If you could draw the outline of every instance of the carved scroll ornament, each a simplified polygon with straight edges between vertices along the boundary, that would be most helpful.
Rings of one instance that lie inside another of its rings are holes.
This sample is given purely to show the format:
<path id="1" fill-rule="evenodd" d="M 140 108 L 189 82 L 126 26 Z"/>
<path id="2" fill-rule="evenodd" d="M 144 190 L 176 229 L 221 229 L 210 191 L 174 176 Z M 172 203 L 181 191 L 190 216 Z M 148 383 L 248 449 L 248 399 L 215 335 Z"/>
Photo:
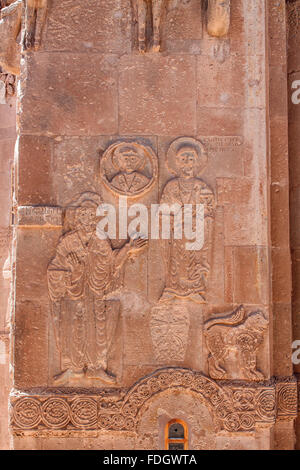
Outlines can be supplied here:
<path id="1" fill-rule="evenodd" d="M 117 431 L 129 431 L 136 432 L 145 406 L 154 397 L 161 393 L 176 391 L 198 395 L 210 411 L 214 419 L 216 431 L 241 432 L 252 431 L 259 426 L 272 426 L 277 418 L 277 409 L 288 409 L 289 416 L 297 414 L 297 399 L 295 384 L 293 394 L 287 391 L 286 384 L 256 384 L 239 386 L 232 384 L 221 385 L 200 373 L 188 369 L 174 368 L 164 368 L 157 371 L 141 380 L 125 393 L 118 389 L 112 394 L 99 391 L 99 395 L 80 395 L 76 394 L 48 395 L 12 397 L 12 426 L 14 431 L 31 431 L 45 429 L 54 431 L 59 429 L 67 431 L 95 429 Z"/>

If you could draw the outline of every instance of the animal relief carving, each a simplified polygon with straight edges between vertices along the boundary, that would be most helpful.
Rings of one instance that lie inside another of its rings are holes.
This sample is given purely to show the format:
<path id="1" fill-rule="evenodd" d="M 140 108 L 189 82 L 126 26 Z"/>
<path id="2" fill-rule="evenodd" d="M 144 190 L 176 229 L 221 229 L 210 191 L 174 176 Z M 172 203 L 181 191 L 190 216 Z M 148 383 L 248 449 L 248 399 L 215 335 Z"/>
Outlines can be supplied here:
<path id="1" fill-rule="evenodd" d="M 209 372 L 210 376 L 215 379 L 228 379 L 237 377 L 231 377 L 224 365 L 224 361 L 228 358 L 230 351 L 233 350 L 237 353 L 237 369 L 242 371 L 246 379 L 251 380 L 263 380 L 264 376 L 257 368 L 257 349 L 262 345 L 268 326 L 268 322 L 261 311 L 255 311 L 247 314 L 244 307 L 240 306 L 231 314 L 208 320 L 205 325 L 205 330 L 204 334 L 209 352 L 208 362 Z"/>
<path id="2" fill-rule="evenodd" d="M 101 201 L 99 196 L 88 193 L 87 198 L 82 197 L 77 207 L 75 206 L 74 227 L 62 237 L 57 247 L 55 256 L 48 266 L 48 284 L 50 297 L 52 301 L 52 311 L 58 349 L 61 354 L 61 372 L 54 378 L 55 384 L 63 384 L 81 379 L 96 379 L 109 384 L 116 383 L 116 377 L 108 372 L 108 354 L 113 341 L 119 317 L 119 302 L 105 299 L 107 295 L 122 286 L 122 268 L 129 257 L 146 248 L 147 240 L 131 240 L 119 249 L 113 249 L 110 240 L 98 238 L 96 231 L 97 220 L 96 211 L 98 206 Z"/>

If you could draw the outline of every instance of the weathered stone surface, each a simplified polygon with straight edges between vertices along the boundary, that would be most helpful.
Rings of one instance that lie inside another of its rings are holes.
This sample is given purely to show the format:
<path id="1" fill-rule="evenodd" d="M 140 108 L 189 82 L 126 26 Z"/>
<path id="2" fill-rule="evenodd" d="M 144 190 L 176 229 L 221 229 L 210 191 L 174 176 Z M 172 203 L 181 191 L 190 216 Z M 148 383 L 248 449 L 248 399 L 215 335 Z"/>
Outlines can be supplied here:
<path id="1" fill-rule="evenodd" d="M 96 0 L 90 1 L 88 5 L 81 0 L 75 4 L 71 0 L 55 1 L 51 5 L 43 49 L 49 51 L 65 51 L 93 53 L 94 52 L 118 54 L 131 51 L 131 9 L 130 2 L 123 0 L 116 2 L 113 0 L 109 0 L 103 3 L 103 4 Z"/>
<path id="2" fill-rule="evenodd" d="M 12 202 L 11 198 L 12 190 L 12 170 L 14 154 L 14 149 L 16 133 L 15 126 L 16 116 L 16 111 L 14 97 L 9 104 L 0 104 L 0 173 L 1 195 L 0 202 L 1 206 L 0 241 L 0 290 L 1 294 L 0 303 L 0 408 L 0 449 L 9 449 L 11 445 L 9 429 L 8 400 L 9 395 L 12 384 L 10 372 L 10 343 L 11 313 L 12 309 L 11 298 L 12 262 L 11 253 L 12 231 L 11 223 L 12 221 Z"/>
<path id="3" fill-rule="evenodd" d="M 2 265 L 0 323 L 0 428 L 7 429 L 8 390 L 12 385 L 10 433 L 0 433 L 0 446 L 8 447 L 8 434 L 14 449 L 168 449 L 172 423 L 183 425 L 182 447 L 195 450 L 294 448 L 293 422 L 297 414 L 297 383 L 293 377 L 292 342 L 299 336 L 299 163 L 299 107 L 291 100 L 299 72 L 297 64 L 297 1 L 287 7 L 290 24 L 289 65 L 287 58 L 285 2 L 197 0 L 61 1 L 30 0 L 23 10 L 20 44 L 22 51 L 21 75 L 18 87 L 18 138 L 12 170 L 15 110 L 0 104 L 0 198 L 3 208 L 0 218 L 0 257 Z M 193 246 L 188 232 L 178 235 L 181 223 L 178 213 L 187 207 L 191 229 L 205 231 Z M 12 384 L 8 380 L 8 333 L 12 311 L 13 315 Z M 170 233 L 163 238 L 152 229 L 154 218 L 162 229 L 172 207 Z M 117 222 L 106 238 L 102 238 L 106 214 Z M 8 304 L 10 273 L 13 277 L 12 305 Z M 13 222 L 13 258 L 8 257 Z M 134 226 L 133 217 L 145 214 Z M 290 259 L 290 241 L 293 251 L 293 270 Z"/>
<path id="4" fill-rule="evenodd" d="M 196 127 L 195 103 L 196 97 L 196 69 L 195 58 L 190 56 L 155 56 L 141 56 L 143 57 L 125 56 L 121 59 L 119 84 L 120 88 L 119 114 L 120 118 L 120 135 L 133 134 L 182 135 L 194 134 Z M 185 84 L 189 83 L 188 88 Z"/>
<path id="5" fill-rule="evenodd" d="M 245 68 L 245 62 L 244 57 L 231 55 L 222 62 L 217 61 L 211 57 L 205 57 L 199 56 L 197 60 L 197 76 L 202 76 L 198 83 L 198 102 L 200 106 L 211 107 L 226 107 L 230 108 L 243 106 L 245 102 L 246 77 Z"/>
<path id="6" fill-rule="evenodd" d="M 39 55 L 33 54 L 28 56 L 28 75 L 26 83 L 26 89 L 22 101 L 22 113 L 20 117 L 20 125 L 23 133 L 29 134 L 58 135 L 79 135 L 112 134 L 117 131 L 117 77 L 116 73 L 117 61 L 115 56 L 105 56 L 98 54 L 87 55 L 62 53 L 47 53 Z M 38 80 L 38 87 L 35 85 Z"/>

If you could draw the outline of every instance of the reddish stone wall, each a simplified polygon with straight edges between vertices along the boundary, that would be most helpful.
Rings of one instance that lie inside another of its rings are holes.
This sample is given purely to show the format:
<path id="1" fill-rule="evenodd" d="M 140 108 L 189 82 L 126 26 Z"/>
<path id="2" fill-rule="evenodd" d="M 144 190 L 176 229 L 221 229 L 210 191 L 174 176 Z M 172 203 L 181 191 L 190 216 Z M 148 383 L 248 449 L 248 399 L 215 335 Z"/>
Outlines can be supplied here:
<path id="1" fill-rule="evenodd" d="M 11 434 L 14 449 L 163 448 L 163 426 L 174 417 L 185 421 L 190 431 L 190 449 L 286 449 L 294 447 L 294 424 L 297 391 L 291 359 L 292 331 L 288 153 L 286 19 L 285 1 L 232 0 L 230 30 L 224 38 L 209 36 L 200 0 L 166 3 L 161 19 L 161 52 L 156 46 L 144 53 L 141 28 L 137 42 L 137 20 L 128 1 L 96 0 L 91 2 L 55 0 L 49 4 L 41 42 L 32 51 L 26 23 L 19 98 L 19 135 L 15 165 L 16 233 L 14 304 L 13 390 L 11 396 L 12 425 Z M 83 228 L 87 208 L 101 200 L 117 205 L 120 195 L 127 195 L 130 207 L 135 201 L 146 205 L 185 197 L 189 191 L 194 203 L 204 199 L 207 241 L 200 262 L 195 252 L 188 263 L 173 239 L 164 249 L 160 241 L 150 239 L 147 250 L 131 254 L 129 247 L 114 239 L 108 249 Z M 144 159 L 137 172 L 137 186 L 129 186 L 119 161 L 123 142 Z M 191 146 L 198 164 L 188 186 L 176 161 L 182 145 Z M 291 171 L 292 209 L 297 214 L 297 164 Z M 291 220 L 291 227 L 295 274 L 298 229 Z M 297 110 L 290 113 L 291 162 L 293 166 L 294 124 Z M 7 154 L 11 155 L 14 135 L 5 130 Z M 3 331 L 6 347 L 8 326 L 4 319 L 6 297 L 3 309 Z M 8 379 L 7 348 L 2 355 L 5 359 L 5 384 Z M 4 188 L 6 208 L 10 208 L 9 187 Z M 297 298 L 294 294 L 294 322 L 297 326 Z M 290 70 L 295 74 L 294 55 L 290 54 Z M 123 266 L 117 264 L 118 252 L 125 256 Z M 9 219 L 4 219 L 2 229 L 9 228 Z M 171 269 L 162 268 L 166 257 Z M 4 178 L 10 166 L 4 166 Z M 123 287 L 119 278 L 123 269 Z"/>
<path id="2" fill-rule="evenodd" d="M 11 325 L 11 300 L 10 296 L 11 278 L 12 275 L 11 270 L 10 254 L 11 248 L 11 224 L 12 202 L 11 198 L 12 192 L 12 174 L 14 150 L 16 135 L 16 115 L 15 100 L 11 99 L 7 104 L 0 104 L 0 202 L 1 206 L 0 221 L 0 297 L 0 449 L 8 449 L 10 446 L 9 419 L 8 410 L 9 396 L 11 385 L 9 371 L 9 353 Z"/>
<path id="3" fill-rule="evenodd" d="M 290 182 L 290 210 L 291 232 L 292 267 L 293 271 L 293 289 L 292 293 L 293 309 L 293 341 L 300 341 L 300 299 L 299 295 L 300 289 L 300 279 L 299 274 L 300 270 L 300 232 L 299 228 L 300 214 L 300 144 L 299 136 L 300 116 L 300 105 L 297 98 L 297 90 L 300 84 L 296 82 L 300 80 L 300 55 L 299 51 L 300 29 L 300 1 L 288 2 L 288 12 L 289 16 L 288 29 L 288 76 L 289 98 L 289 152 L 290 170 L 289 174 Z M 296 424 L 297 441 L 296 448 L 300 449 L 300 423 L 298 418 Z M 300 372 L 300 368 L 299 364 L 294 364 L 294 370 L 298 375 Z"/>

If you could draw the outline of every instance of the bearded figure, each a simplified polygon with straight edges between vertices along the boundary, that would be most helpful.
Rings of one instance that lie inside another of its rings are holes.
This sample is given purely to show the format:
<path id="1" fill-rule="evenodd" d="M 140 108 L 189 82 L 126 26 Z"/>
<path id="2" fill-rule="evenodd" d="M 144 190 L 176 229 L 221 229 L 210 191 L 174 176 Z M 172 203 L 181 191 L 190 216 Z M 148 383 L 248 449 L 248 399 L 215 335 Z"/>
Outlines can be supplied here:
<path id="1" fill-rule="evenodd" d="M 95 201 L 87 199 L 81 202 L 80 206 L 75 209 L 75 230 L 68 231 L 61 239 L 57 247 L 55 256 L 48 266 L 48 285 L 52 306 L 54 324 L 58 349 L 61 354 L 61 373 L 54 377 L 54 383 L 59 384 L 64 384 L 75 379 L 80 379 L 85 376 L 90 379 L 96 379 L 112 385 L 116 382 L 116 377 L 107 370 L 107 363 L 108 353 L 114 337 L 119 315 L 119 301 L 106 300 L 108 295 L 121 286 L 122 282 L 122 267 L 128 258 L 145 247 L 147 241 L 138 239 L 130 240 L 120 249 L 113 249 L 111 240 L 98 237 L 96 230 L 97 221 L 96 212 L 98 205 Z"/>

